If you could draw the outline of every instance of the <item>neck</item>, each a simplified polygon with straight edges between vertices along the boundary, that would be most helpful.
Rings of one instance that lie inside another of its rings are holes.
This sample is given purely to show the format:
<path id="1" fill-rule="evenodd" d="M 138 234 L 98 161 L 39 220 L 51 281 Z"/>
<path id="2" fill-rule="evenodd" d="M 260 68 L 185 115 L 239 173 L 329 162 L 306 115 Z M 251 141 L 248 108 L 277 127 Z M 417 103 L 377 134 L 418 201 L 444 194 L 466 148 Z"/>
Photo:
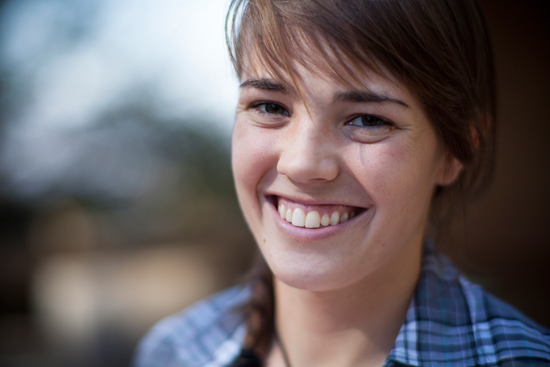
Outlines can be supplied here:
<path id="1" fill-rule="evenodd" d="M 400 256 L 389 264 L 385 264 L 362 280 L 342 289 L 319 292 L 293 288 L 283 283 L 275 278 L 276 325 L 293 367 L 308 366 L 356 366 L 382 365 L 393 345 L 404 319 L 413 294 L 420 271 L 421 255 L 421 246 L 416 246 Z M 280 348 L 274 348 L 274 353 L 280 353 Z"/>

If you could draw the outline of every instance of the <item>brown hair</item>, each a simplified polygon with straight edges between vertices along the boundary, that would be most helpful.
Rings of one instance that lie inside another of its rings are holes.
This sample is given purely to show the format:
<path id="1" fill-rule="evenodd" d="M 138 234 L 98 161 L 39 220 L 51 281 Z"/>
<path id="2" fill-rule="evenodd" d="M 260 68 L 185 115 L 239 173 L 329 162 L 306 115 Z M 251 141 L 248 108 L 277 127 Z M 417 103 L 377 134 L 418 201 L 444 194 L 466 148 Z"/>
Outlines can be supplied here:
<path id="1" fill-rule="evenodd" d="M 482 14 L 476 0 L 232 0 L 226 23 L 226 36 L 231 58 L 238 76 L 242 77 L 244 66 L 264 68 L 277 77 L 288 75 L 295 81 L 291 60 L 318 71 L 323 72 L 348 84 L 353 84 L 355 73 L 373 71 L 384 76 L 386 71 L 403 84 L 416 96 L 444 145 L 448 156 L 457 158 L 463 165 L 462 173 L 452 185 L 436 188 L 432 204 L 431 219 L 435 227 L 442 228 L 449 223 L 459 204 L 483 191 L 488 186 L 494 167 L 495 98 L 493 61 L 489 37 Z M 247 306 L 248 332 L 247 345 L 254 348 L 265 358 L 273 331 L 273 290 L 269 283 L 271 276 L 265 262 L 260 258 L 255 268 L 258 275 L 251 278 L 255 295 Z"/>

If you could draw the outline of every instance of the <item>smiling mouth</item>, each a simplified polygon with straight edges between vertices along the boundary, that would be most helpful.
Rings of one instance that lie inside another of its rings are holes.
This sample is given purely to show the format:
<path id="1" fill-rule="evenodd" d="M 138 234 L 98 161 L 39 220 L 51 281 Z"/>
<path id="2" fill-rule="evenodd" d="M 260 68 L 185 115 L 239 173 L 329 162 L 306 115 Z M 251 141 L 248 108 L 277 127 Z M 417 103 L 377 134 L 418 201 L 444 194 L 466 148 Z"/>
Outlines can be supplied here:
<path id="1" fill-rule="evenodd" d="M 312 229 L 338 225 L 351 219 L 365 211 L 365 208 L 356 207 L 344 205 L 307 205 L 292 201 L 283 197 L 275 196 L 270 196 L 268 199 L 276 208 L 281 218 L 285 220 L 296 227 L 303 227 Z"/>

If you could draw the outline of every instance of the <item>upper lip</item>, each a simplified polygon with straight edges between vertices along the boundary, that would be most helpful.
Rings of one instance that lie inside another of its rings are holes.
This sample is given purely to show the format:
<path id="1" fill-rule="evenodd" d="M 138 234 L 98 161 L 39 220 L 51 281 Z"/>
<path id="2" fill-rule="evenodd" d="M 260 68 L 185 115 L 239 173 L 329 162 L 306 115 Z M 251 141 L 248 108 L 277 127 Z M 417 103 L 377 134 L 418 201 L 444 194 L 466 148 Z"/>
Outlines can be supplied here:
<path id="1" fill-rule="evenodd" d="M 304 205 L 308 206 L 323 205 L 337 205 L 354 207 L 359 208 L 367 209 L 371 206 L 366 206 L 358 205 L 355 203 L 351 203 L 334 200 L 326 199 L 316 199 L 316 198 L 300 196 L 284 194 L 274 193 L 266 193 L 265 196 L 268 197 L 272 196 L 275 197 L 279 197 Z"/>

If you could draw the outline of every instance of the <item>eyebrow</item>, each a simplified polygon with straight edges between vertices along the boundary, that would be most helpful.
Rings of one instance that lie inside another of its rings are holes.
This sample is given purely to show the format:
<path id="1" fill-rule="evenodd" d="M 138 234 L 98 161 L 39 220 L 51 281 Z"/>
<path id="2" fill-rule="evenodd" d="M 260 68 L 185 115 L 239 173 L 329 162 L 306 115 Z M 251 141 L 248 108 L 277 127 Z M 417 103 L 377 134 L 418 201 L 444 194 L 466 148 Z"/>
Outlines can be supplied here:
<path id="1" fill-rule="evenodd" d="M 397 99 L 381 94 L 371 91 L 347 91 L 343 92 L 340 92 L 335 95 L 333 101 L 336 102 L 353 102 L 357 103 L 372 102 L 378 103 L 389 102 L 398 104 L 407 108 L 411 108 L 408 104 L 401 100 Z"/>
<path id="2" fill-rule="evenodd" d="M 280 92 L 286 94 L 290 95 L 291 93 L 289 89 L 285 84 L 275 81 L 271 79 L 249 79 L 240 84 L 240 88 L 243 89 L 252 87 L 263 90 Z"/>
<path id="3" fill-rule="evenodd" d="M 408 104 L 401 100 L 371 91 L 344 91 L 336 94 L 333 99 L 334 102 L 371 103 L 381 103 L 386 102 L 395 103 L 407 108 L 411 108 Z M 240 84 L 240 89 L 251 88 L 255 88 L 263 90 L 280 92 L 288 95 L 292 94 L 287 85 L 283 83 L 275 81 L 272 79 L 262 78 L 264 79 L 249 79 Z"/>

